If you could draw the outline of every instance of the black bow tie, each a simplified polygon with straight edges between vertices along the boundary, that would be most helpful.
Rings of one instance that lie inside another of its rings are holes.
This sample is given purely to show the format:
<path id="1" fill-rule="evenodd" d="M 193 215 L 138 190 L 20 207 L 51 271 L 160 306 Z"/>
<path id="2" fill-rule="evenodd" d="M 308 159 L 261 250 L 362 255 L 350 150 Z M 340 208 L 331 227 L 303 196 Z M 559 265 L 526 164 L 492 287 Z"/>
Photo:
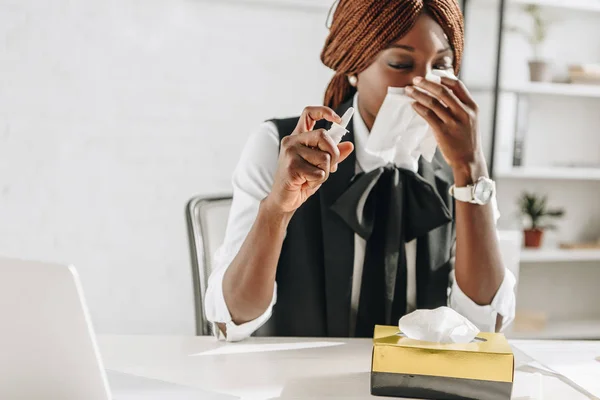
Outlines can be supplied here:
<path id="1" fill-rule="evenodd" d="M 434 187 L 417 173 L 390 164 L 367 173 L 361 173 L 354 178 L 349 188 L 337 199 L 332 208 L 349 226 L 355 232 L 367 241 L 356 329 L 356 336 L 371 337 L 375 324 L 397 325 L 399 318 L 406 313 L 406 269 L 405 244 L 452 220 L 452 216 L 446 205 Z"/>

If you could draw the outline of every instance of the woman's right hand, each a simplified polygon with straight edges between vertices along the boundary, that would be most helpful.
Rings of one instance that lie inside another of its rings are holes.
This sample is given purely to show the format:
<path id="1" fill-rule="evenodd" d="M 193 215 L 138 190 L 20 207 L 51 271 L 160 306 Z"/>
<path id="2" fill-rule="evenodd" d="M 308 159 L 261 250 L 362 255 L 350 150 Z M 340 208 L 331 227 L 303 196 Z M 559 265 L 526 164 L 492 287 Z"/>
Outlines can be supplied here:
<path id="1" fill-rule="evenodd" d="M 322 106 L 305 108 L 293 133 L 282 140 L 279 158 L 272 191 L 265 200 L 272 210 L 284 213 L 291 213 L 301 206 L 309 197 L 315 193 L 328 178 L 330 173 L 337 171 L 337 165 L 348 157 L 354 148 L 351 142 L 343 142 L 336 145 L 324 129 L 313 130 L 316 122 L 323 119 L 332 122 L 340 123 L 341 119 L 332 109 Z"/>

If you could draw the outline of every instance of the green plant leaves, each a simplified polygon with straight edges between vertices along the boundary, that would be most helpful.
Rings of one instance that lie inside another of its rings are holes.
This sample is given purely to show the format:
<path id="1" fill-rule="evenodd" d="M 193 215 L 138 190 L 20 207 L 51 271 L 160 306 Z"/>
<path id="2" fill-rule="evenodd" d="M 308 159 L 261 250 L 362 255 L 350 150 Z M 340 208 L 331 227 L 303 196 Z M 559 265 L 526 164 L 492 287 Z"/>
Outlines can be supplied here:
<path id="1" fill-rule="evenodd" d="M 532 193 L 524 192 L 518 200 L 518 204 L 522 215 L 529 217 L 531 224 L 531 229 L 556 229 L 555 225 L 549 222 L 545 222 L 546 220 L 563 217 L 565 213 L 564 209 L 550 209 L 547 207 L 548 199 L 546 195 L 539 195 Z"/>

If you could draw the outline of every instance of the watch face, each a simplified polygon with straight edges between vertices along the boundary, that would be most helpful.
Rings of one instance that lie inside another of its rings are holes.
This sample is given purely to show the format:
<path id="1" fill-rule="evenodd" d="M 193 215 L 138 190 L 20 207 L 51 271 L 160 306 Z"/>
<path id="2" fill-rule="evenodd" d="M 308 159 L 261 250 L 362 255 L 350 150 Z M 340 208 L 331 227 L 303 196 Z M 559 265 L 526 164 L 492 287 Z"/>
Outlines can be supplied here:
<path id="1" fill-rule="evenodd" d="M 476 184 L 474 190 L 474 196 L 477 201 L 483 204 L 487 204 L 491 199 L 494 194 L 494 182 L 488 179 L 480 179 Z"/>

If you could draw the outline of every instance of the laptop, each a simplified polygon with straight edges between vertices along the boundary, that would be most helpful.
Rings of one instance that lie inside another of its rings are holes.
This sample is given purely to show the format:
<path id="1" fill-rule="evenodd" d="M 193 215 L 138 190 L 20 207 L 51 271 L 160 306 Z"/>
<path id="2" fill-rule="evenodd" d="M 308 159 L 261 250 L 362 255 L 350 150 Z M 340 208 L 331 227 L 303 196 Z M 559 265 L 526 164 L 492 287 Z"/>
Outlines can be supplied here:
<path id="1" fill-rule="evenodd" d="M 206 399 L 231 399 L 235 397 L 110 371 L 107 375 L 102 362 L 78 275 L 73 266 L 0 258 L 0 399 L 23 400 L 53 399 L 68 400 L 120 400 L 165 399 L 185 400 Z"/>

